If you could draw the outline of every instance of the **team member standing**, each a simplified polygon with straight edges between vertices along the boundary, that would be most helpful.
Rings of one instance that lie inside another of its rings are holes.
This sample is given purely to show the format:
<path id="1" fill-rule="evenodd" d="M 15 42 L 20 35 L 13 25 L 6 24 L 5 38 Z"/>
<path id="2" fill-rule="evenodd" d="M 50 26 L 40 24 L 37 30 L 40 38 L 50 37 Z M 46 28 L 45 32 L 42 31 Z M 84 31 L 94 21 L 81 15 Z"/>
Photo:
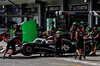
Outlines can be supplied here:
<path id="1" fill-rule="evenodd" d="M 55 32 L 54 21 L 52 21 L 51 24 L 50 30 L 51 34 L 54 34 Z"/>
<path id="2" fill-rule="evenodd" d="M 78 53 L 80 61 L 81 59 L 82 52 L 83 46 L 83 37 L 84 35 L 81 29 L 81 27 L 76 28 L 79 30 L 77 31 L 75 37 L 77 42 L 76 49 L 77 54 Z"/>
<path id="3" fill-rule="evenodd" d="M 71 30 L 70 28 L 71 36 L 71 41 L 75 41 L 74 38 L 75 40 L 75 35 L 77 28 L 76 30 L 77 26 L 76 28 L 76 24 L 77 23 L 73 24 Z"/>
<path id="4" fill-rule="evenodd" d="M 19 35 L 14 37 L 8 41 L 6 48 L 6 52 L 5 50 L 3 57 L 1 58 L 4 59 L 6 54 L 9 49 L 11 49 L 12 49 L 10 54 L 9 57 L 9 58 L 13 58 L 11 56 L 15 51 L 15 46 L 16 44 L 21 45 L 22 45 L 20 40 L 22 36 L 20 33 Z M 12 48 L 10 48 L 10 47 L 11 47 Z"/>
<path id="5" fill-rule="evenodd" d="M 60 56 L 61 50 L 62 39 L 60 31 L 57 31 L 55 35 L 53 36 L 48 37 L 48 39 L 53 38 L 54 38 L 55 44 L 55 56 Z"/>

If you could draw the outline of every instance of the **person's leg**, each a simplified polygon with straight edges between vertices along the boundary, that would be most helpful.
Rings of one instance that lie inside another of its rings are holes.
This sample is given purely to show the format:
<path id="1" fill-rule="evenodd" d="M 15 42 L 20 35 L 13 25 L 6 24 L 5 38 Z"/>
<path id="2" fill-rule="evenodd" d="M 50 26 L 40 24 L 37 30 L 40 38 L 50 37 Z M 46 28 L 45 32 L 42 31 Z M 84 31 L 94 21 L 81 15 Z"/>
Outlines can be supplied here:
<path id="1" fill-rule="evenodd" d="M 13 49 L 9 50 L 11 51 L 9 55 L 9 59 L 12 59 L 11 55 L 13 54 Z"/>
<path id="2" fill-rule="evenodd" d="M 97 49 L 97 47 L 98 41 L 96 41 L 94 49 L 94 53 L 96 53 Z"/>
<path id="3" fill-rule="evenodd" d="M 12 47 L 9 57 L 11 59 L 12 59 L 11 55 L 15 52 L 15 45 L 10 46 Z M 13 44 L 13 43 L 12 42 L 12 44 Z"/>
<path id="4" fill-rule="evenodd" d="M 7 52 L 8 51 L 5 51 L 3 56 L 5 56 Z"/>
<path id="5" fill-rule="evenodd" d="M 95 42 L 93 42 L 92 49 L 92 53 L 94 53 Z"/>
<path id="6" fill-rule="evenodd" d="M 60 56 L 61 52 L 61 42 L 59 45 L 58 55 Z"/>
<path id="7" fill-rule="evenodd" d="M 80 54 L 80 53 L 78 49 L 76 49 L 76 51 L 78 54 L 79 56 Z"/>
<path id="8" fill-rule="evenodd" d="M 76 53 L 77 51 L 78 55 L 80 55 L 80 51 L 79 48 L 80 50 L 80 45 L 78 41 L 76 47 Z"/>
<path id="9" fill-rule="evenodd" d="M 94 52 L 95 54 L 97 50 L 97 46 L 95 46 L 94 48 Z"/>
<path id="10" fill-rule="evenodd" d="M 14 51 L 13 50 L 12 48 L 11 51 L 9 55 L 12 55 Z"/>
<path id="11" fill-rule="evenodd" d="M 80 61 L 81 59 L 82 53 L 82 49 L 79 49 L 79 54 L 80 52 L 79 59 Z"/>
<path id="12" fill-rule="evenodd" d="M 55 41 L 55 57 L 57 54 L 57 43 Z"/>
<path id="13" fill-rule="evenodd" d="M 10 45 L 10 43 L 8 42 L 6 47 L 6 51 L 5 51 L 3 56 L 2 59 L 4 59 L 6 54 L 9 49 Z"/>
<path id="14" fill-rule="evenodd" d="M 97 47 L 96 46 L 96 42 L 97 44 L 96 40 L 93 41 L 92 50 L 92 55 L 94 55 L 96 51 Z"/>
<path id="15" fill-rule="evenodd" d="M 56 43 L 56 47 L 55 56 L 59 55 L 58 54 L 58 45 Z"/>
<path id="16" fill-rule="evenodd" d="M 82 49 L 79 49 L 79 52 L 81 56 L 82 54 Z"/>
<path id="17" fill-rule="evenodd" d="M 92 46 L 92 51 L 94 54 L 94 46 Z"/>

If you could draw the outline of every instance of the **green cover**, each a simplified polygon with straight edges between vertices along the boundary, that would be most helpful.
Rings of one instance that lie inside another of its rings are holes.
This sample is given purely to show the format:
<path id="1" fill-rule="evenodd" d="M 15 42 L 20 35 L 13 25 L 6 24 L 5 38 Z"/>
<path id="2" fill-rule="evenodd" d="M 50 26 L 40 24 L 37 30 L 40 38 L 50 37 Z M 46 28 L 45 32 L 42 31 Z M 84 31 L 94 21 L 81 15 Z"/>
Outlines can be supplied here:
<path id="1" fill-rule="evenodd" d="M 37 28 L 36 20 L 33 20 L 25 22 L 22 24 L 22 30 L 23 38 L 23 42 L 31 42 L 37 38 L 38 37 L 38 33 Z"/>

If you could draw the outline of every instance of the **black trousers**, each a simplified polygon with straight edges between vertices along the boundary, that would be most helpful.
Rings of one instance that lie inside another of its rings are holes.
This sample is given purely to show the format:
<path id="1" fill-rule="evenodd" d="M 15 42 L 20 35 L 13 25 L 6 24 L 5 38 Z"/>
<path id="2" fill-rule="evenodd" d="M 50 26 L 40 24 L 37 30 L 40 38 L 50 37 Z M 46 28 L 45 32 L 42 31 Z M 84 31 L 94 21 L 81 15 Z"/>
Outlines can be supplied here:
<path id="1" fill-rule="evenodd" d="M 55 42 L 55 55 L 60 55 L 61 51 L 61 42 Z"/>

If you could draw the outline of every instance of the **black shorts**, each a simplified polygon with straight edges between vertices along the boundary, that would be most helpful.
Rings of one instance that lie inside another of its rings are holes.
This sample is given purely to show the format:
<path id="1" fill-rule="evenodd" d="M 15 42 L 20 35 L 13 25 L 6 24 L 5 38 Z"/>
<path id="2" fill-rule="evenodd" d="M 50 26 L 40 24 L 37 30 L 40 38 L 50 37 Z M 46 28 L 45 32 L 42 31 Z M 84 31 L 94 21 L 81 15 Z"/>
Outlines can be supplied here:
<path id="1" fill-rule="evenodd" d="M 76 47 L 77 50 L 82 49 L 83 49 L 83 42 L 77 42 Z"/>
<path id="2" fill-rule="evenodd" d="M 7 50 L 12 49 L 14 52 L 15 50 L 15 44 L 12 42 L 8 42 L 7 44 L 6 51 L 9 51 Z"/>
<path id="3" fill-rule="evenodd" d="M 93 40 L 93 42 L 92 46 L 97 46 L 99 42 L 97 40 Z"/>

